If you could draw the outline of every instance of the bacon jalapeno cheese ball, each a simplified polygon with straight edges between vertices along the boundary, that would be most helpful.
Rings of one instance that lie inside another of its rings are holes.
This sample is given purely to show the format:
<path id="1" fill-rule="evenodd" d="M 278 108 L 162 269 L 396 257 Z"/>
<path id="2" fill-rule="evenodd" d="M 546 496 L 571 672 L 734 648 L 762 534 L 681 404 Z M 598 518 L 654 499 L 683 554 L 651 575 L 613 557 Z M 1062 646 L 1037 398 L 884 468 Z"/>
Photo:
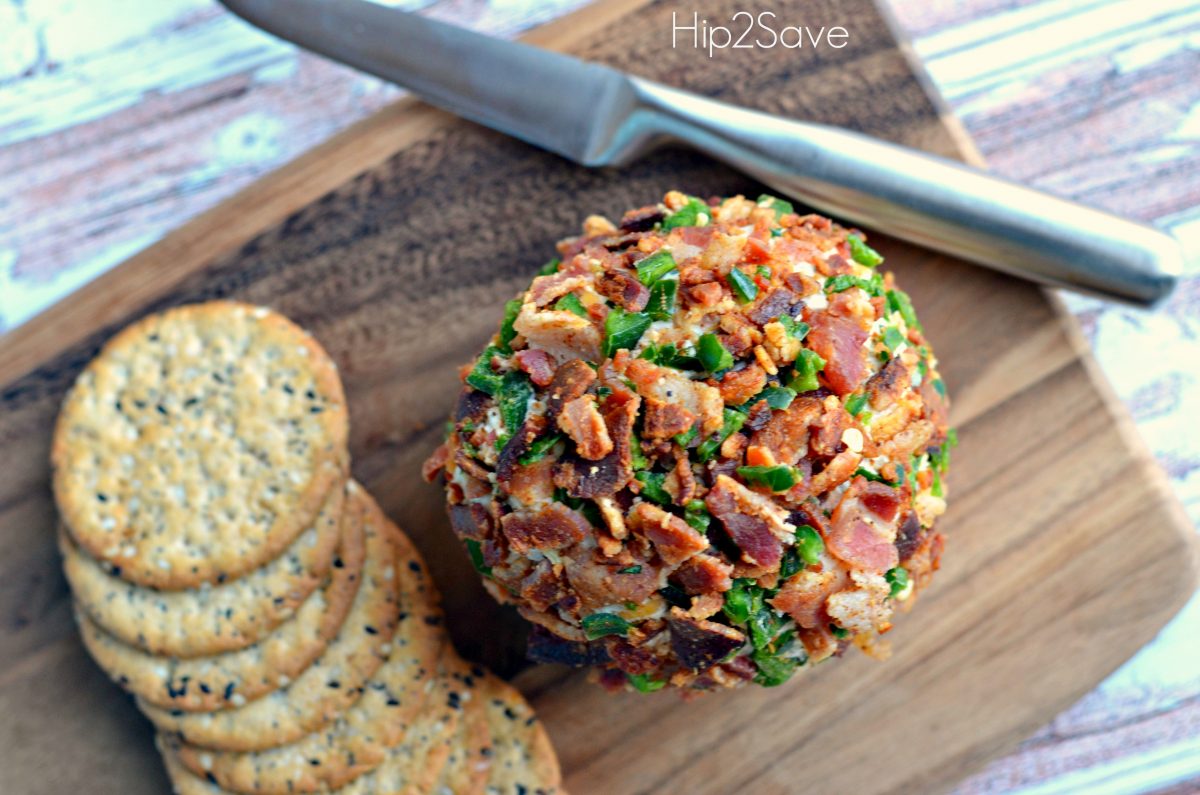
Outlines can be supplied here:
<path id="1" fill-rule="evenodd" d="M 513 605 L 534 625 L 528 648 L 533 659 L 599 666 L 604 685 L 650 691 L 669 686 L 695 690 L 786 681 L 800 668 L 842 653 L 851 644 L 879 657 L 895 610 L 911 603 L 937 568 L 943 540 L 933 525 L 945 508 L 944 478 L 955 433 L 948 428 L 945 389 L 911 302 L 861 235 L 769 196 L 707 202 L 672 191 L 658 204 L 627 212 L 618 225 L 595 215 L 506 309 L 502 326 L 478 360 L 468 367 L 446 441 L 425 464 L 428 480 L 444 474 L 451 521 L 494 598 Z"/>

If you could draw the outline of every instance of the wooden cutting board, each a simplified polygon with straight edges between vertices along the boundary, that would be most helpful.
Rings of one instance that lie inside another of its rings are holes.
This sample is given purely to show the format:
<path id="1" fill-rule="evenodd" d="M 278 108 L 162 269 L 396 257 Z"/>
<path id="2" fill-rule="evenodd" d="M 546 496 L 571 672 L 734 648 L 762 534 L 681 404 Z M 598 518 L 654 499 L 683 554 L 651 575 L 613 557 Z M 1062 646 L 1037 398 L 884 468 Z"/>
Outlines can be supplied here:
<path id="1" fill-rule="evenodd" d="M 418 465 L 436 443 L 457 386 L 455 372 L 498 323 L 501 301 L 515 292 L 585 215 L 645 204 L 672 187 L 703 195 L 759 192 L 752 182 L 695 154 L 668 149 L 625 170 L 589 171 L 407 100 L 362 123 L 191 223 L 0 341 L 0 775 L 5 793 L 150 793 L 167 791 L 146 724 L 86 658 L 76 638 L 54 547 L 46 459 L 51 423 L 64 390 L 103 340 L 137 315 L 174 304 L 226 295 L 270 304 L 312 329 L 341 365 L 351 403 L 355 473 L 423 548 L 445 593 L 452 630 L 462 652 L 511 674 L 520 668 L 521 624 L 483 594 L 446 525 L 440 489 L 419 482 Z M 670 694 L 607 696 L 574 672 L 530 668 L 517 677 L 548 723 L 573 793 L 721 793 L 734 792 L 924 793 L 944 790 L 1075 701 L 1151 638 L 1193 591 L 1198 565 L 1192 530 L 1059 306 L 1038 288 L 878 236 L 871 238 L 916 301 L 952 395 L 962 445 L 954 456 L 945 569 L 893 634 L 897 654 L 885 664 L 855 654 L 813 670 L 783 688 L 720 694 L 685 703 Z M 740 9 L 732 0 L 667 1 L 621 0 L 584 9 L 529 38 L 704 94 L 777 113 L 840 124 L 951 156 L 970 157 L 970 145 L 931 99 L 871 0 L 780 0 L 766 5 L 780 25 L 845 26 L 851 43 L 842 49 L 704 51 L 671 47 L 671 13 L 721 22 Z"/>

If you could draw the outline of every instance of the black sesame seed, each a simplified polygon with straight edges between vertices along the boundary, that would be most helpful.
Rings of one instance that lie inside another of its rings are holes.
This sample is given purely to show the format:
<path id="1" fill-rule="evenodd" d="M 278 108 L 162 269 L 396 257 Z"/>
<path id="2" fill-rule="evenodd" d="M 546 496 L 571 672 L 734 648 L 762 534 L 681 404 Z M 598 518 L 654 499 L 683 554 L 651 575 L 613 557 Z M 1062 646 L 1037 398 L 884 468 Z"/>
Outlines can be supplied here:
<path id="1" fill-rule="evenodd" d="M 365 632 L 370 635 L 374 635 L 378 634 L 378 630 L 370 625 L 364 627 Z"/>

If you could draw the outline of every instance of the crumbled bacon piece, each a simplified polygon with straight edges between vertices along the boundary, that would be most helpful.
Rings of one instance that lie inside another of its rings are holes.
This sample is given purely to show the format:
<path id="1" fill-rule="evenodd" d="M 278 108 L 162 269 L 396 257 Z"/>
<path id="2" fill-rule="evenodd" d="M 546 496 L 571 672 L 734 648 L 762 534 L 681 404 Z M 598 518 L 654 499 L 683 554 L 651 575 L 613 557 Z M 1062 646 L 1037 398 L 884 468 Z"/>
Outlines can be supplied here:
<path id="1" fill-rule="evenodd" d="M 777 595 L 768 601 L 772 606 L 783 611 L 793 618 L 800 627 L 815 628 L 829 623 L 828 616 L 824 614 L 825 601 L 831 595 L 847 585 L 849 581 L 844 569 L 830 567 L 820 571 L 802 570 L 784 583 Z"/>
<path id="2" fill-rule="evenodd" d="M 731 370 L 725 374 L 719 383 L 718 387 L 725 404 L 733 406 L 740 406 L 763 390 L 767 379 L 766 374 L 762 367 L 755 363 L 739 369 Z"/>
<path id="3" fill-rule="evenodd" d="M 651 672 L 658 667 L 657 656 L 647 648 L 633 645 L 623 638 L 610 638 L 607 646 L 609 655 L 618 668 L 629 674 L 641 674 Z"/>
<path id="4" fill-rule="evenodd" d="M 635 232 L 648 231 L 664 218 L 664 212 L 656 205 L 650 205 L 625 212 L 620 223 L 621 230 L 629 232 Z"/>
<path id="5" fill-rule="evenodd" d="M 634 312 L 640 312 L 645 308 L 649 299 L 649 289 L 639 281 L 635 274 L 622 270 L 614 270 L 607 273 L 596 282 L 596 289 L 602 294 L 627 311 Z"/>
<path id="6" fill-rule="evenodd" d="M 710 621 L 690 618 L 682 609 L 673 607 L 667 622 L 670 629 L 670 641 L 672 650 L 685 667 L 693 671 L 701 671 L 712 667 L 745 642 L 745 635 L 730 627 Z"/>
<path id="7" fill-rule="evenodd" d="M 717 305 L 722 299 L 724 295 L 724 289 L 719 283 L 713 282 L 698 284 L 687 288 L 687 293 L 692 303 L 700 307 L 712 307 Z"/>
<path id="8" fill-rule="evenodd" d="M 559 503 L 551 503 L 534 512 L 514 512 L 501 517 L 501 528 L 512 549 L 523 554 L 533 549 L 544 550 L 558 550 L 583 540 L 590 527 L 586 519 L 577 512 Z"/>
<path id="9" fill-rule="evenodd" d="M 898 565 L 899 557 L 894 541 L 897 533 L 896 522 L 900 497 L 897 491 L 881 483 L 871 482 L 860 476 L 855 478 L 832 513 L 826 545 L 830 553 L 855 568 L 882 573 Z"/>
<path id="10" fill-rule="evenodd" d="M 645 410 L 643 420 L 643 434 L 650 439 L 667 439 L 686 432 L 693 426 L 696 420 L 696 416 L 681 406 L 650 397 L 645 399 Z"/>
<path id="11" fill-rule="evenodd" d="M 857 389 L 867 372 L 867 350 L 864 344 L 868 337 L 868 326 L 851 314 L 835 299 L 828 311 L 813 313 L 811 322 L 812 328 L 806 341 L 810 348 L 826 361 L 822 374 L 823 379 L 837 395 L 844 396 Z"/>
<path id="12" fill-rule="evenodd" d="M 567 593 L 563 583 L 549 560 L 543 559 L 521 582 L 520 591 L 521 597 L 538 611 L 546 611 L 564 597 Z"/>
<path id="13" fill-rule="evenodd" d="M 689 595 L 709 593 L 722 593 L 731 589 L 733 567 L 716 556 L 709 554 L 703 554 L 688 558 L 672 575 Z"/>
<path id="14" fill-rule="evenodd" d="M 492 518 L 487 508 L 478 503 L 465 504 L 449 506 L 449 514 L 452 528 L 459 537 L 480 540 L 487 538 L 493 530 Z"/>
<path id="15" fill-rule="evenodd" d="M 555 362 L 546 352 L 539 349 L 524 349 L 516 352 L 513 357 L 518 367 L 529 375 L 530 379 L 535 385 L 543 387 L 551 383 L 555 372 Z"/>
<path id="16" fill-rule="evenodd" d="M 603 642 L 582 642 L 566 640 L 550 632 L 546 627 L 535 624 L 528 635 L 526 653 L 527 658 L 532 662 L 565 665 L 575 667 L 581 667 L 604 664 L 610 661 L 606 646 Z"/>
<path id="17" fill-rule="evenodd" d="M 449 444 L 445 443 L 441 443 L 435 450 L 425 461 L 422 466 L 422 477 L 426 482 L 431 483 L 441 474 L 450 458 Z"/>
<path id="18" fill-rule="evenodd" d="M 586 362 L 580 359 L 573 359 L 564 363 L 555 371 L 546 393 L 546 415 L 551 422 L 556 423 L 564 405 L 586 394 L 597 378 L 596 373 Z"/>
<path id="19" fill-rule="evenodd" d="M 911 374 L 899 357 L 893 357 L 874 375 L 869 378 L 865 386 L 872 407 L 878 410 L 886 408 L 904 395 L 911 388 Z"/>
<path id="20" fill-rule="evenodd" d="M 578 454 L 584 459 L 596 461 L 609 454 L 613 449 L 613 443 L 604 420 L 596 406 L 594 398 L 584 395 L 564 404 L 561 412 L 558 417 L 558 425 L 575 443 Z"/>
<path id="21" fill-rule="evenodd" d="M 707 539 L 678 517 L 658 507 L 646 502 L 639 502 L 630 512 L 627 519 L 630 529 L 650 540 L 660 557 L 670 566 L 674 566 L 707 549 L 709 545 Z"/>
<path id="22" fill-rule="evenodd" d="M 804 394 L 794 399 L 787 409 L 773 412 L 769 421 L 751 437 L 750 444 L 754 447 L 762 447 L 770 451 L 776 461 L 782 464 L 792 464 L 799 457 L 807 452 L 811 427 L 821 415 L 822 409 L 821 400 Z"/>
<path id="23" fill-rule="evenodd" d="M 772 290 L 757 300 L 747 313 L 747 317 L 756 324 L 763 326 L 783 315 L 790 315 L 792 310 L 800 301 L 800 296 L 786 287 L 781 287 Z"/>
<path id="24" fill-rule="evenodd" d="M 747 490 L 726 475 L 720 475 L 705 499 L 709 512 L 721 522 L 732 540 L 742 552 L 743 560 L 754 565 L 769 567 L 777 566 L 782 556 L 782 543 L 772 532 L 768 521 L 762 516 L 744 511 L 744 501 L 740 492 Z"/>

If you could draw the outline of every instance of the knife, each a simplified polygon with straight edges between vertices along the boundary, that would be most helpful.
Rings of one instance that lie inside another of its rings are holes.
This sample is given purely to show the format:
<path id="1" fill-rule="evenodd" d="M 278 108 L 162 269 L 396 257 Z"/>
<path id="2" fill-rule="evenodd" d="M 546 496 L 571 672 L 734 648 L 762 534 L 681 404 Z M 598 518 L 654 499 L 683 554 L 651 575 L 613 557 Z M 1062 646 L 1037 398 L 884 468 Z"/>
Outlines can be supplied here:
<path id="1" fill-rule="evenodd" d="M 1182 269 L 1182 248 L 1174 238 L 1154 228 L 1030 188 L 950 160 L 832 126 L 788 119 L 716 101 L 565 55 L 488 36 L 363 0 L 220 0 L 227 8 L 257 27 L 340 62 L 401 85 L 436 106 L 558 154 L 587 167 L 625 166 L 665 142 L 683 142 L 826 214 L 1025 279 L 1148 307 L 1170 294 Z"/>

